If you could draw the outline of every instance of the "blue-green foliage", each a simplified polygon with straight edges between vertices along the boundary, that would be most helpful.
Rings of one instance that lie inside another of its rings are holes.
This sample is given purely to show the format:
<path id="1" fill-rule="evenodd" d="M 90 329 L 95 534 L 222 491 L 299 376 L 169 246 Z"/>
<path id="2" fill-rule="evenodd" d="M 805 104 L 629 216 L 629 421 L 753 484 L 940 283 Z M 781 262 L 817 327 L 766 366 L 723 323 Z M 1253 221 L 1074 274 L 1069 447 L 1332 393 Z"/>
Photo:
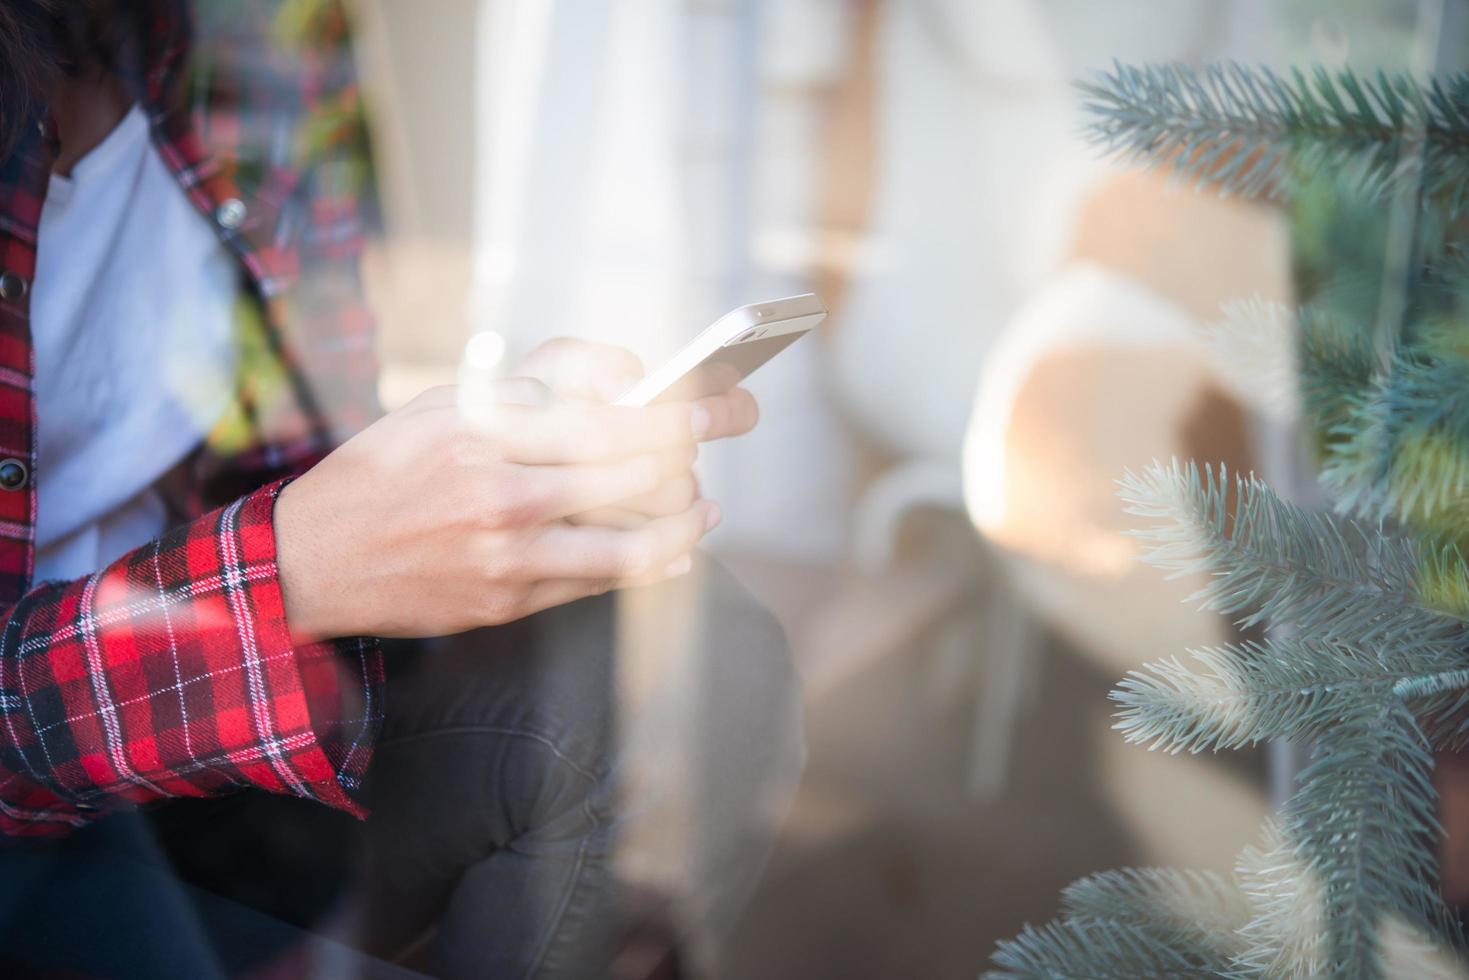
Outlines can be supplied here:
<path id="1" fill-rule="evenodd" d="M 1128 513 L 1160 521 L 1134 533 L 1150 546 L 1143 559 L 1175 575 L 1207 573 L 1207 583 L 1194 596 L 1205 608 L 1236 616 L 1243 627 L 1264 623 L 1294 626 L 1300 635 L 1339 639 L 1365 648 L 1401 636 L 1454 642 L 1469 636 L 1469 569 L 1455 546 L 1384 533 L 1380 525 L 1309 510 L 1281 499 L 1254 475 L 1230 479 L 1224 470 L 1175 462 L 1124 475 L 1119 494 Z"/>
<path id="2" fill-rule="evenodd" d="M 1164 980 L 1219 977 L 1229 966 L 1230 960 L 1211 956 L 1205 948 L 1192 949 L 1181 943 L 1161 941 L 1139 926 L 1113 920 L 1071 917 L 1036 927 L 1027 925 L 1018 937 L 1000 942 L 993 958 L 995 969 L 986 974 L 987 980 Z"/>
<path id="3" fill-rule="evenodd" d="M 1343 511 L 1387 518 L 1448 532 L 1465 527 L 1469 512 L 1469 396 L 1469 331 L 1456 338 L 1457 331 L 1447 327 L 1397 351 L 1385 370 L 1374 372 L 1365 386 L 1345 397 L 1343 415 L 1329 430 L 1322 479 Z"/>
<path id="4" fill-rule="evenodd" d="M 990 977 L 1349 977 L 1467 975 L 1464 937 L 1437 892 L 1432 750 L 1469 746 L 1469 372 L 1469 265 L 1452 240 L 1454 220 L 1469 204 L 1469 74 L 1417 83 L 1401 75 L 1252 70 L 1231 64 L 1196 70 L 1182 66 L 1117 67 L 1084 86 L 1092 138 L 1119 155 L 1176 171 L 1227 191 L 1293 200 L 1298 278 L 1305 301 L 1294 317 L 1301 422 L 1313 439 L 1336 513 L 1309 510 L 1278 497 L 1261 479 L 1176 461 L 1123 476 L 1120 495 L 1128 512 L 1144 519 L 1145 559 L 1172 575 L 1203 577 L 1194 600 L 1245 627 L 1270 627 L 1266 638 L 1185 652 L 1130 673 L 1113 693 L 1118 728 L 1128 740 L 1171 753 L 1228 750 L 1279 738 L 1310 742 L 1312 759 L 1260 847 L 1245 849 L 1233 879 L 1160 870 L 1106 872 L 1071 886 L 1058 920 L 999 944 Z M 1408 250 L 1394 259 L 1381 204 L 1390 197 L 1416 214 Z"/>
<path id="5" fill-rule="evenodd" d="M 1312 763 L 1299 776 L 1300 787 L 1284 808 L 1284 833 L 1301 859 L 1304 873 L 1315 878 L 1322 890 L 1322 915 L 1326 929 L 1326 976 L 1371 978 L 1383 974 L 1382 930 L 1390 917 L 1422 935 L 1443 937 L 1444 942 L 1459 946 L 1453 919 L 1437 891 L 1435 854 L 1432 844 L 1440 830 L 1434 816 L 1435 795 L 1430 780 L 1433 757 L 1406 704 L 1389 693 L 1372 699 L 1354 699 L 1343 704 L 1336 725 L 1319 739 Z"/>
<path id="6" fill-rule="evenodd" d="M 1228 192 L 1285 197 L 1294 172 L 1336 171 L 1373 197 L 1421 187 L 1424 201 L 1457 215 L 1469 202 L 1469 187 L 1462 178 L 1463 137 L 1469 130 L 1469 75 L 1459 73 L 1421 86 L 1406 75 L 1380 72 L 1366 79 L 1347 69 L 1278 72 L 1228 63 L 1197 69 L 1179 64 L 1136 66 L 1119 65 L 1080 85 L 1091 120 L 1088 133 L 1108 151 L 1149 164 L 1167 163 L 1179 172 L 1212 182 Z"/>
<path id="7" fill-rule="evenodd" d="M 1130 511 L 1159 521 L 1139 534 L 1152 545 L 1147 560 L 1178 573 L 1208 572 L 1212 578 L 1199 595 L 1206 605 L 1252 622 L 1266 609 L 1272 622 L 1293 625 L 1288 637 L 1191 651 L 1191 664 L 1173 657 L 1131 673 L 1112 695 L 1121 707 L 1117 726 L 1129 739 L 1172 752 L 1238 747 L 1271 738 L 1313 738 L 1316 753 L 1281 816 L 1279 856 L 1292 869 L 1229 899 L 1192 903 L 1178 898 L 1207 887 L 1227 893 L 1232 886 L 1218 879 L 1158 872 L 1118 872 L 1072 886 L 1062 920 L 1002 944 L 995 959 L 997 977 L 1134 976 L 1332 976 L 1366 978 L 1384 976 L 1383 932 L 1388 923 L 1451 952 L 1463 945 L 1436 891 L 1431 843 L 1436 833 L 1429 740 L 1417 720 L 1418 711 L 1442 711 L 1446 732 L 1454 716 L 1438 698 L 1460 699 L 1469 673 L 1468 640 L 1462 602 L 1445 600 L 1437 581 L 1464 581 L 1464 564 L 1455 548 L 1389 534 L 1344 517 L 1304 510 L 1278 498 L 1260 480 L 1174 463 L 1125 477 L 1122 494 Z M 1205 915 L 1194 910 L 1231 906 L 1246 913 Z M 1307 922 L 1308 940 L 1286 941 L 1300 929 L 1291 922 Z"/>

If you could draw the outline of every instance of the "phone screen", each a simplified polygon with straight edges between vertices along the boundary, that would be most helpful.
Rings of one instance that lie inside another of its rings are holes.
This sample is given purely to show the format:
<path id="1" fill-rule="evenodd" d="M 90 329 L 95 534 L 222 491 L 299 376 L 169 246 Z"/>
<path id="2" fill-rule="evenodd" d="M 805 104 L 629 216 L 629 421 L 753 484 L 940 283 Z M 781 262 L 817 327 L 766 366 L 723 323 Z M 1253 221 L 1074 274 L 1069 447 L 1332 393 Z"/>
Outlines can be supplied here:
<path id="1" fill-rule="evenodd" d="M 804 330 L 760 338 L 720 347 L 654 399 L 651 403 L 689 401 L 722 393 L 734 387 L 761 365 L 805 334 Z"/>

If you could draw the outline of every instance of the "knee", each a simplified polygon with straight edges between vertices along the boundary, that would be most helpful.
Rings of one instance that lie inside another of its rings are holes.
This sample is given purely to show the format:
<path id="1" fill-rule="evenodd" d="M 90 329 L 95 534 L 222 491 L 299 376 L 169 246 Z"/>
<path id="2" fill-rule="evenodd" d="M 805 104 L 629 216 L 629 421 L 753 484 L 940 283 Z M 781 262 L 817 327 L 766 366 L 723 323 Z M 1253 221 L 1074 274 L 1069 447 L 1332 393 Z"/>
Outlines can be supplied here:
<path id="1" fill-rule="evenodd" d="M 510 839 L 581 837 L 612 822 L 615 792 L 615 768 L 608 765 L 605 756 L 581 759 L 547 735 L 526 730 L 501 738 L 499 758 L 491 770 L 490 803 L 500 809 Z"/>

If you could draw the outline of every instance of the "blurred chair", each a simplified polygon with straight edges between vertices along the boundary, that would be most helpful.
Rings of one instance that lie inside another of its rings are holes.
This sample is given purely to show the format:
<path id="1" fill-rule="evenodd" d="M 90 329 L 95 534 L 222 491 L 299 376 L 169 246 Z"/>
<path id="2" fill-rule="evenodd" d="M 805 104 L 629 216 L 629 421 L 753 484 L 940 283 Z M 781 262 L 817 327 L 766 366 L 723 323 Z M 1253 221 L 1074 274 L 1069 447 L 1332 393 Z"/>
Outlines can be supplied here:
<path id="1" fill-rule="evenodd" d="M 1173 579 L 1137 561 L 1138 545 L 1128 534 L 1139 520 L 1124 513 L 1114 493 L 1122 472 L 1176 456 L 1247 472 L 1256 467 L 1255 417 L 1233 377 L 1222 371 L 1205 324 L 1220 318 L 1220 303 L 1241 297 L 1288 298 L 1287 238 L 1282 217 L 1266 206 L 1168 186 L 1159 175 L 1123 174 L 1106 179 L 1087 197 L 1072 256 L 1007 322 L 981 373 L 963 453 L 967 509 L 1022 607 L 1116 678 L 1146 661 L 1237 638 L 1230 622 L 1184 601 L 1202 584 L 1202 575 Z M 1228 835 L 1251 835 L 1264 794 L 1253 792 L 1193 799 L 1197 819 L 1228 822 Z M 1190 851 L 1159 856 L 1187 859 L 1201 846 L 1170 833 L 1168 826 L 1188 822 L 1172 808 L 1138 803 L 1129 816 L 1162 822 L 1138 828 L 1151 845 Z M 989 650 L 990 672 L 1019 691 L 1029 685 L 1037 663 L 1017 646 Z M 1120 797 L 1174 792 L 1163 784 L 1180 776 L 1145 772 L 1141 756 L 1115 763 L 1132 768 Z M 989 758 L 1009 753 L 1007 720 L 988 723 Z"/>
<path id="2" fill-rule="evenodd" d="M 1124 470 L 1177 456 L 1249 471 L 1256 460 L 1251 412 L 1218 362 L 1204 325 L 1221 317 L 1221 304 L 1242 297 L 1287 299 L 1287 244 L 1283 218 L 1264 206 L 1166 186 L 1166 177 L 1126 173 L 1104 181 L 1084 206 L 1073 256 L 1007 323 L 983 371 L 964 447 L 965 498 L 974 525 L 1001 552 L 1007 572 L 1028 601 L 1077 646 L 1117 673 L 1187 646 L 1227 638 L 1224 622 L 1180 603 L 1199 583 L 1168 579 L 1136 562 L 1137 547 L 1127 534 L 1137 521 L 1121 512 L 1114 485 Z"/>

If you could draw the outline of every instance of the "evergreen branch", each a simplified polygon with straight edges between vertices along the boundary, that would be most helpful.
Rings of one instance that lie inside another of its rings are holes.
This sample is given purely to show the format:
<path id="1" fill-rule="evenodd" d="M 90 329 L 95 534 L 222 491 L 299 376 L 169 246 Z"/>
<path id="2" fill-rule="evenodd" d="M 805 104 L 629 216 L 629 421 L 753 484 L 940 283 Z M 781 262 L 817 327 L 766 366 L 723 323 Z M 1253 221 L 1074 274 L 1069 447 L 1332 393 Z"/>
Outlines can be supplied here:
<path id="1" fill-rule="evenodd" d="M 1319 880 L 1302 862 L 1274 819 L 1265 821 L 1262 844 L 1243 848 L 1236 862 L 1235 876 L 1252 910 L 1249 920 L 1238 932 L 1242 948 L 1228 974 L 1234 980 L 1254 980 L 1258 978 L 1278 978 L 1282 980 L 1306 980 L 1324 975 L 1326 959 L 1324 908 Z"/>
<path id="2" fill-rule="evenodd" d="M 1192 598 L 1207 608 L 1239 617 L 1240 624 L 1294 624 L 1303 635 L 1369 649 L 1410 636 L 1419 642 L 1459 642 L 1469 633 L 1469 569 L 1458 549 L 1448 544 L 1434 547 L 1332 514 L 1305 510 L 1278 497 L 1255 476 L 1228 478 L 1226 471 L 1173 461 L 1170 467 L 1155 463 L 1138 475 L 1128 470 L 1119 486 L 1127 512 L 1164 522 L 1134 533 L 1151 546 L 1143 559 L 1170 572 L 1170 577 L 1206 573 L 1210 579 Z"/>
<path id="3" fill-rule="evenodd" d="M 1374 198 L 1421 186 L 1425 196 L 1457 214 L 1469 201 L 1463 174 L 1469 155 L 1469 75 L 1458 73 L 1420 87 L 1409 75 L 1380 73 L 1365 79 L 1346 68 L 1332 73 L 1318 66 L 1308 74 L 1296 68 L 1283 75 L 1264 67 L 1252 70 L 1232 62 L 1196 69 L 1177 63 L 1136 67 L 1119 64 L 1079 85 L 1091 121 L 1086 129 L 1093 140 L 1115 155 L 1154 164 L 1167 164 L 1197 180 L 1217 183 L 1225 192 L 1281 197 L 1292 165 L 1304 171 L 1341 173 Z"/>
<path id="4" fill-rule="evenodd" d="M 1427 743 L 1406 706 L 1393 697 L 1384 702 L 1363 702 L 1343 714 L 1331 737 L 1319 743 L 1312 763 L 1299 775 L 1300 787 L 1284 810 L 1283 840 L 1267 851 L 1261 866 L 1241 868 L 1241 881 L 1256 907 L 1256 915 L 1242 933 L 1249 945 L 1238 961 L 1244 974 L 1301 976 L 1324 975 L 1361 980 L 1382 978 L 1388 951 L 1383 937 L 1391 925 L 1418 944 L 1461 948 L 1462 939 L 1436 888 L 1434 858 L 1427 842 L 1440 830 L 1434 814 L 1435 796 L 1430 779 L 1432 760 Z"/>
<path id="5" fill-rule="evenodd" d="M 1403 678 L 1394 683 L 1393 693 L 1409 704 L 1431 745 L 1438 750 L 1461 751 L 1469 747 L 1469 668 L 1457 668 L 1410 678 Z"/>
<path id="6" fill-rule="evenodd" d="M 1418 697 L 1430 697 L 1459 691 L 1469 688 L 1469 668 L 1450 668 L 1440 672 L 1423 676 L 1401 678 L 1394 683 L 1392 690 L 1395 695 L 1406 700 Z"/>
<path id="7" fill-rule="evenodd" d="M 1327 975 L 1329 958 L 1321 881 L 1304 863 L 1273 820 L 1265 823 L 1263 845 L 1244 848 L 1236 864 L 1236 879 L 1251 905 L 1250 922 L 1238 932 L 1238 941 L 1246 945 L 1229 974 L 1230 980 L 1310 980 Z M 1411 977 L 1415 980 L 1467 980 L 1469 973 L 1452 943 L 1436 942 L 1424 928 L 1414 928 L 1399 917 L 1389 916 L 1379 930 L 1383 975 L 1390 978 Z"/>
<path id="8" fill-rule="evenodd" d="M 1454 671 L 1433 678 L 1444 683 L 1438 690 L 1404 687 L 1402 696 L 1410 698 L 1410 703 L 1429 742 L 1437 750 L 1462 751 L 1469 747 L 1469 678 L 1462 672 Z"/>
<path id="9" fill-rule="evenodd" d="M 1465 977 L 1465 936 L 1438 893 L 1432 842 L 1438 837 L 1430 745 L 1469 743 L 1469 567 L 1459 546 L 1469 531 L 1469 261 L 1438 244 L 1469 201 L 1469 73 L 1418 83 L 1406 74 L 1248 70 L 1234 63 L 1196 71 L 1180 65 L 1119 66 L 1084 85 L 1091 137 L 1108 150 L 1232 192 L 1298 199 L 1352 219 L 1323 223 L 1313 244 L 1322 257 L 1313 306 L 1295 312 L 1261 303 L 1231 308 L 1214 338 L 1238 387 L 1300 410 L 1315 428 L 1326 461 L 1323 481 L 1337 496 L 1340 514 L 1313 512 L 1281 500 L 1260 480 L 1175 462 L 1124 476 L 1120 490 L 1128 512 L 1157 521 L 1137 534 L 1150 547 L 1145 558 L 1171 574 L 1207 577 L 1193 598 L 1247 626 L 1270 623 L 1296 627 L 1289 637 L 1190 651 L 1192 662 L 1170 657 L 1130 673 L 1112 695 L 1125 737 L 1171 752 L 1238 747 L 1271 738 L 1314 739 L 1313 757 L 1262 848 L 1246 850 L 1237 869 L 1238 893 L 1216 876 L 1151 869 L 1108 872 L 1074 883 L 1065 894 L 1063 918 L 998 945 L 994 978 L 1269 977 Z M 1374 201 L 1388 196 L 1423 206 L 1403 290 L 1402 321 L 1389 339 L 1357 314 L 1384 294 L 1370 244 L 1352 252 L 1374 276 L 1339 276 L 1340 242 L 1377 229 Z M 1274 376 L 1292 320 L 1298 323 L 1299 400 Z M 1387 519 L 1408 525 L 1404 533 L 1384 533 Z M 1341 184 L 1359 188 L 1342 208 Z"/>
<path id="10" fill-rule="evenodd" d="M 1039 927 L 1027 925 L 1017 937 L 999 942 L 991 960 L 996 968 L 984 974 L 982 980 L 1203 980 L 1221 977 L 1231 961 L 1204 948 L 1181 948 L 1158 942 L 1148 931 L 1131 924 L 1085 918 L 1054 921 Z"/>
<path id="11" fill-rule="evenodd" d="M 1458 341 L 1438 337 L 1397 354 L 1386 371 L 1376 376 L 1365 389 L 1347 396 L 1344 416 L 1331 431 L 1333 439 L 1322 473 L 1322 482 L 1336 498 L 1340 510 L 1374 519 L 1393 517 L 1403 522 L 1458 529 L 1469 516 L 1469 363 L 1460 334 Z"/>
<path id="12" fill-rule="evenodd" d="M 1295 313 L 1286 305 L 1255 298 L 1227 303 L 1221 308 L 1223 319 L 1206 327 L 1205 339 L 1217 364 L 1232 388 L 1248 402 L 1257 406 L 1279 421 L 1292 421 L 1299 415 L 1299 371 L 1297 365 Z"/>
<path id="13" fill-rule="evenodd" d="M 1336 643 L 1302 638 L 1276 639 L 1191 650 L 1192 665 L 1171 657 L 1130 672 L 1110 697 L 1121 706 L 1115 726 L 1129 740 L 1171 753 L 1240 748 L 1273 739 L 1312 739 L 1332 733 L 1344 708 L 1366 701 L 1380 701 L 1398 692 L 1416 699 L 1434 698 L 1469 686 L 1469 660 L 1458 645 L 1422 641 L 1410 635 L 1382 647 L 1377 655 Z"/>
<path id="14" fill-rule="evenodd" d="M 1336 429 L 1348 416 L 1358 395 L 1371 385 L 1379 367 L 1371 330 L 1355 325 L 1347 326 L 1313 306 L 1297 311 L 1297 364 L 1300 372 L 1298 382 L 1303 413 L 1311 422 L 1317 433 L 1326 434 Z"/>
<path id="15" fill-rule="evenodd" d="M 1063 914 L 1066 918 L 1104 921 L 1137 929 L 1168 948 L 1206 950 L 1221 963 L 1237 953 L 1237 932 L 1249 919 L 1249 907 L 1242 892 L 1233 882 L 1210 872 L 1156 868 L 1105 871 L 1077 881 L 1062 892 Z"/>

